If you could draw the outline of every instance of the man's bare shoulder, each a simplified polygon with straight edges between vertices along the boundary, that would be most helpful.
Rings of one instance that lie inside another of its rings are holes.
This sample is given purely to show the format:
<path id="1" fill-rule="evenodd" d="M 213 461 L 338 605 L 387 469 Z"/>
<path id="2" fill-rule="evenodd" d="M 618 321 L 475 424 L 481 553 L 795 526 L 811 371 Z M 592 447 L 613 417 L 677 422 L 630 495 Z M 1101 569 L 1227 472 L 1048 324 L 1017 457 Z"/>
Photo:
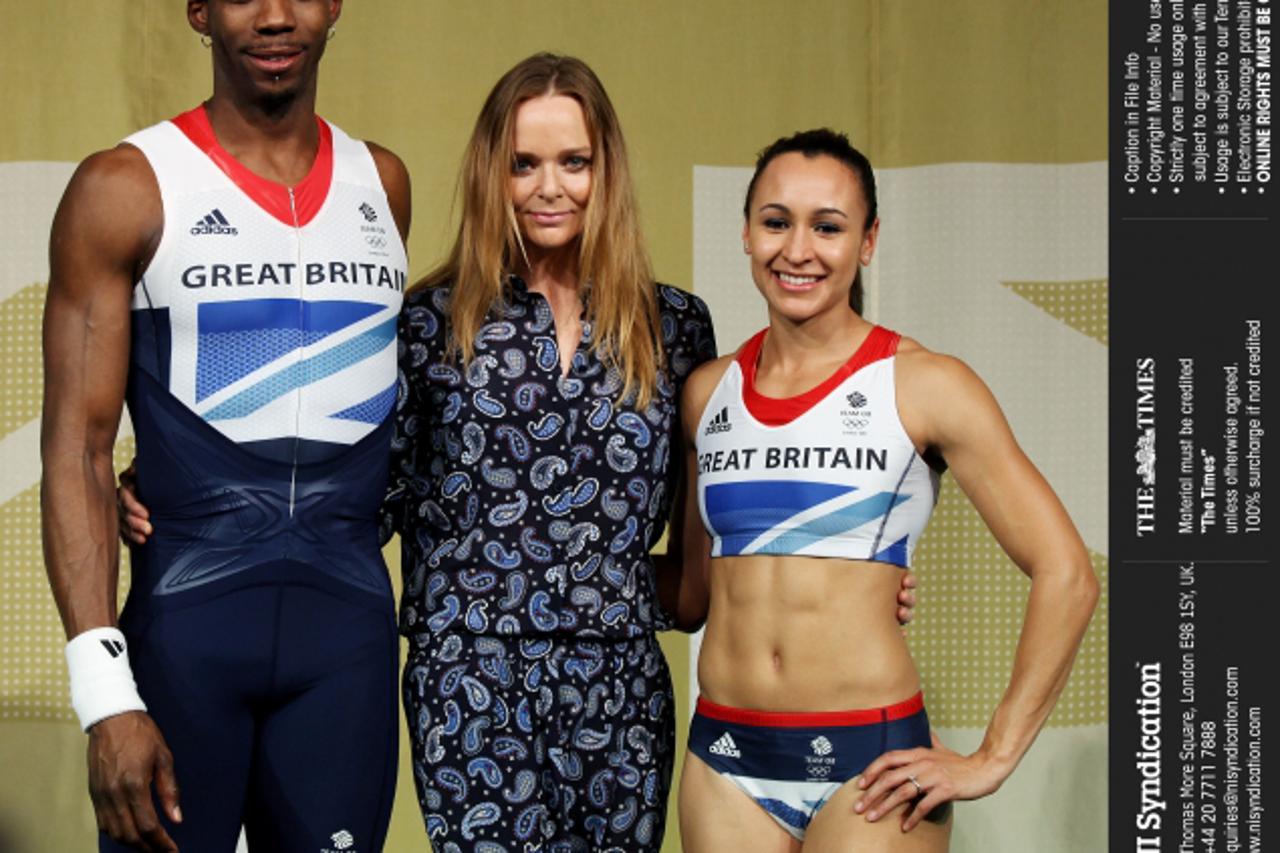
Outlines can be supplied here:
<path id="1" fill-rule="evenodd" d="M 58 262 L 83 256 L 86 261 L 96 257 L 105 265 L 133 269 L 145 264 L 163 229 L 163 207 L 156 177 L 144 154 L 133 145 L 121 144 L 114 148 L 94 153 L 81 162 L 68 184 L 54 219 L 51 248 L 55 275 L 63 266 Z"/>
<path id="2" fill-rule="evenodd" d="M 366 140 L 365 143 L 373 159 L 402 239 L 407 239 L 411 218 L 411 187 L 409 174 L 407 168 L 400 157 L 385 147 Z"/>
<path id="3" fill-rule="evenodd" d="M 96 152 L 83 160 L 76 169 L 69 187 L 74 186 L 97 193 L 106 193 L 114 197 L 133 195 L 141 197 L 151 195 L 159 200 L 159 188 L 153 171 L 145 155 L 136 147 L 127 143 L 122 143 L 113 148 Z"/>
<path id="4" fill-rule="evenodd" d="M 407 178 L 407 169 L 400 157 L 389 149 L 369 140 L 363 140 L 381 174 L 399 174 Z"/>
<path id="5" fill-rule="evenodd" d="M 102 219 L 108 222 L 114 219 L 136 222 L 154 217 L 157 226 L 161 224 L 163 212 L 157 179 L 145 155 L 136 147 L 123 143 L 115 147 L 94 153 L 80 163 L 70 181 L 63 199 L 62 206 L 74 205 L 79 215 Z"/>

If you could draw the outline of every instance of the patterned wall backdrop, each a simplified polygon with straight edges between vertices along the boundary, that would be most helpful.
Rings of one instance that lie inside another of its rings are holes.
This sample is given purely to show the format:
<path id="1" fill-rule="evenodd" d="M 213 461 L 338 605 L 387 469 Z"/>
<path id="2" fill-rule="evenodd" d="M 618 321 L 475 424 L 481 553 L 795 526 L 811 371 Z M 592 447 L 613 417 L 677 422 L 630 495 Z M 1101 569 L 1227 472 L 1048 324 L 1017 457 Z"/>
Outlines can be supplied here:
<path id="1" fill-rule="evenodd" d="M 738 234 L 744 168 L 771 139 L 803 127 L 826 125 L 848 131 L 881 171 L 884 229 L 880 255 L 868 278 L 870 316 L 971 363 L 995 390 L 1025 447 L 1058 491 L 1082 530 L 1105 590 L 1107 543 L 1104 517 L 1106 316 L 1105 165 L 1105 2 L 814 0 L 792 5 L 750 0 L 657 0 L 636 4 L 589 0 L 552 7 L 532 0 L 385 0 L 347 4 L 322 73 L 320 112 L 356 135 L 373 139 L 401 153 L 415 178 L 411 276 L 439 259 L 450 234 L 451 199 L 462 148 L 485 93 L 505 68 L 538 49 L 574 53 L 595 67 L 615 101 L 628 138 L 646 232 L 662 280 L 697 289 L 712 304 L 722 349 L 732 348 L 765 321 L 741 258 Z M 47 235 L 54 208 L 76 162 L 139 128 L 187 109 L 209 93 L 209 57 L 185 23 L 180 3 L 158 0 L 100 3 L 0 1 L 0 314 L 4 363 L 0 379 L 0 563 L 0 851 L 90 850 L 94 823 L 85 792 L 84 738 L 69 709 L 60 625 L 44 576 L 39 536 L 40 317 L 47 278 Z M 923 601 L 911 635 L 940 735 L 955 748 L 974 748 L 1007 674 L 1028 584 L 1001 554 L 956 489 L 948 486 L 919 554 Z M 997 795 L 958 809 L 955 851 L 1102 850 L 1105 824 L 1105 596 L 1060 707 L 1013 779 Z M 404 757 L 389 850 L 427 849 Z M 678 685 L 689 684 L 696 639 L 663 637 Z M 133 455 L 127 423 L 116 446 L 117 466 Z M 664 850 L 679 850 L 673 819 Z M 677 691 L 686 712 L 692 693 Z"/>

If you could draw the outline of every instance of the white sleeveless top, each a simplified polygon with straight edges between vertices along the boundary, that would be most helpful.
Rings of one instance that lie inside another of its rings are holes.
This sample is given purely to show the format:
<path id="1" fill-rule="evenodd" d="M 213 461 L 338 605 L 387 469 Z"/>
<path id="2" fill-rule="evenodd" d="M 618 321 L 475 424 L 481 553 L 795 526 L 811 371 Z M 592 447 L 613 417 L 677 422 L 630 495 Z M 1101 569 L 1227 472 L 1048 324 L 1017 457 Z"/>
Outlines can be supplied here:
<path id="1" fill-rule="evenodd" d="M 201 418 L 231 440 L 266 457 L 306 459 L 308 446 L 322 454 L 358 442 L 389 416 L 396 394 L 396 324 L 407 274 L 406 255 L 368 147 L 318 118 L 320 145 L 311 173 L 293 189 L 253 175 L 218 144 L 203 106 L 189 112 L 136 133 L 124 140 L 143 152 L 156 175 L 164 208 L 164 232 L 151 263 L 134 289 L 132 361 Z"/>
<path id="2" fill-rule="evenodd" d="M 877 325 L 852 358 L 825 382 L 805 394 L 783 400 L 764 397 L 754 390 L 755 367 L 766 330 L 751 339 L 726 371 L 707 403 L 696 431 L 699 507 L 712 541 L 712 557 L 761 554 L 807 556 L 879 561 L 906 567 L 937 500 L 938 474 L 918 455 L 898 416 L 894 378 L 895 355 L 900 336 Z"/>

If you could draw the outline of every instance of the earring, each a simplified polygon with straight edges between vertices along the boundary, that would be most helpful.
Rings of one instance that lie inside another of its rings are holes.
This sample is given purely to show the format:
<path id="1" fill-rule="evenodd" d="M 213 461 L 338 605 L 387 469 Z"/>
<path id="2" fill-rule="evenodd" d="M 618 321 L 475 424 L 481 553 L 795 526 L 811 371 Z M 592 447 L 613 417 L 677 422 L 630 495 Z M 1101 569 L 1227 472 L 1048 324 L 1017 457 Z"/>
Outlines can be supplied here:
<path id="1" fill-rule="evenodd" d="M 744 253 L 749 255 L 751 252 L 749 243 L 744 241 L 743 246 Z"/>
<path id="2" fill-rule="evenodd" d="M 326 41 L 332 40 L 336 34 L 336 26 L 331 26 L 328 30 L 326 37 Z"/>
<path id="3" fill-rule="evenodd" d="M 212 42 L 211 36 L 207 34 L 200 35 L 200 42 L 203 47 L 207 49 L 211 48 Z"/>

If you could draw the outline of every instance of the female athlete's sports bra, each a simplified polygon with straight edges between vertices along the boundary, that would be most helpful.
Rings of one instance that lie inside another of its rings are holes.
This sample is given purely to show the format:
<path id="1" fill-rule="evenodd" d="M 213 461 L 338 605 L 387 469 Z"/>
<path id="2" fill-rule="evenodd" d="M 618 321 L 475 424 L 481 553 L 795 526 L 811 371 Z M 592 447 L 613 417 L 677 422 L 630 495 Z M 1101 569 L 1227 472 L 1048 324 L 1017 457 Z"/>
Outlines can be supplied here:
<path id="1" fill-rule="evenodd" d="M 756 363 L 767 329 L 751 338 L 728 368 L 706 405 L 696 433 L 699 505 L 704 523 L 712 538 L 712 556 L 791 555 L 870 560 L 906 567 L 937 500 L 939 476 L 917 453 L 898 416 L 894 379 L 895 357 L 900 335 L 876 325 L 852 357 L 826 381 L 802 395 L 784 399 L 767 398 L 754 390 Z"/>

